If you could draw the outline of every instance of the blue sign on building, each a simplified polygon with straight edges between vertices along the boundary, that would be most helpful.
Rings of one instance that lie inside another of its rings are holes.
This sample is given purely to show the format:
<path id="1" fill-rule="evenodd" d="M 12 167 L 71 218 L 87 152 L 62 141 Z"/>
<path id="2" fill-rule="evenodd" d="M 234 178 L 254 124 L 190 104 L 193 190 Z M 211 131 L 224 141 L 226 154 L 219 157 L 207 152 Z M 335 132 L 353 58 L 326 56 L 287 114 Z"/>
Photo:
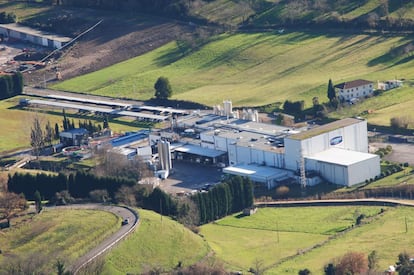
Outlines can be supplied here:
<path id="1" fill-rule="evenodd" d="M 334 146 L 335 145 L 342 143 L 343 139 L 342 136 L 337 136 L 333 138 L 330 140 L 330 145 Z"/>

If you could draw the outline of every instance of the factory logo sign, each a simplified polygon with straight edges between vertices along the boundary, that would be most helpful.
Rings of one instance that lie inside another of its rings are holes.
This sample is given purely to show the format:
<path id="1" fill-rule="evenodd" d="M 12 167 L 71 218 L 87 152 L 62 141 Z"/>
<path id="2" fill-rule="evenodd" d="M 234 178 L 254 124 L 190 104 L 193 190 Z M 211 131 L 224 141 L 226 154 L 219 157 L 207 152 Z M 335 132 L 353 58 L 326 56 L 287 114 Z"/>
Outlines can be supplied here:
<path id="1" fill-rule="evenodd" d="M 330 145 L 334 146 L 338 144 L 342 143 L 343 139 L 342 136 L 337 136 L 333 138 L 330 140 Z"/>

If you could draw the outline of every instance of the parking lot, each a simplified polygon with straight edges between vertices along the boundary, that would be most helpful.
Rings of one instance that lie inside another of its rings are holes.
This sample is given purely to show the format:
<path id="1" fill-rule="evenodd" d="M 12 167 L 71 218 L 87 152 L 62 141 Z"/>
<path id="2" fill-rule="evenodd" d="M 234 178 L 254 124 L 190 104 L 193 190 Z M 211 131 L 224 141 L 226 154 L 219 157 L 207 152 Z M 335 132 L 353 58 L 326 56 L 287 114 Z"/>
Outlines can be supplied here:
<path id="1" fill-rule="evenodd" d="M 215 184 L 220 182 L 222 174 L 221 168 L 216 167 L 212 166 L 205 166 L 201 164 L 195 163 L 184 162 L 176 160 L 173 160 L 173 171 L 167 179 L 160 182 L 160 187 L 164 190 L 169 193 L 190 192 L 193 190 L 198 190 L 202 188 L 207 184 Z"/>

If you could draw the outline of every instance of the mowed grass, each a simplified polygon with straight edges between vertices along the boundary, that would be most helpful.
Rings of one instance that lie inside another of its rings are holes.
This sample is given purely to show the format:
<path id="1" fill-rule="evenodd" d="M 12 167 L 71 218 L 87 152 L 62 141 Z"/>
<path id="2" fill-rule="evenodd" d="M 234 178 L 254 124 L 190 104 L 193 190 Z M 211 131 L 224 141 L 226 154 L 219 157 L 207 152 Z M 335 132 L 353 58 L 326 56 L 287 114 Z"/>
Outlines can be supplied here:
<path id="1" fill-rule="evenodd" d="M 37 112 L 29 112 L 24 110 L 13 108 L 18 105 L 18 97 L 12 98 L 0 101 L 0 125 L 2 126 L 2 130 L 0 134 L 0 152 L 8 151 L 14 149 L 25 148 L 30 147 L 30 133 L 33 122 L 36 115 L 44 124 L 48 119 L 52 126 L 64 118 L 61 116 L 51 116 Z"/>
<path id="2" fill-rule="evenodd" d="M 394 57 L 389 53 L 390 49 L 411 41 L 410 37 L 362 35 L 328 35 L 320 33 L 311 33 L 294 32 L 283 34 L 267 33 L 223 35 L 212 38 L 211 42 L 184 57 L 176 44 L 171 43 L 146 54 L 87 75 L 82 76 L 54 85 L 53 88 L 101 95 L 147 99 L 153 97 L 154 93 L 153 85 L 159 76 L 168 77 L 174 91 L 173 98 L 195 101 L 212 106 L 218 104 L 224 99 L 231 99 L 235 106 L 254 106 L 287 100 L 305 100 L 306 106 L 311 107 L 313 96 L 318 96 L 321 102 L 327 101 L 326 88 L 330 77 L 336 84 L 342 81 L 363 78 L 374 81 L 383 79 L 402 78 L 410 79 L 411 75 L 410 71 L 414 61 L 406 56 Z"/>
<path id="3" fill-rule="evenodd" d="M 47 259 L 46 269 L 50 275 L 54 269 L 53 265 L 58 258 L 64 260 L 66 266 L 87 252 L 98 244 L 111 234 L 119 229 L 120 223 L 120 218 L 111 213 L 94 210 L 45 209 L 41 214 L 36 215 L 17 225 L 12 223 L 11 229 L 2 230 L 0 237 L 0 245 L 2 252 L 0 255 L 0 271 L 16 255 L 21 258 L 39 256 Z"/>
<path id="4" fill-rule="evenodd" d="M 395 208 L 387 208 L 383 216 L 376 218 L 370 223 L 356 228 L 348 233 L 333 240 L 327 244 L 302 255 L 299 255 L 290 260 L 285 261 L 280 265 L 267 271 L 266 274 L 297 274 L 300 269 L 308 268 L 314 274 L 323 274 L 323 267 L 335 258 L 343 256 L 346 253 L 351 251 L 362 252 L 367 256 L 371 251 L 376 250 L 379 260 L 379 271 L 386 270 L 389 265 L 393 265 L 397 260 L 398 254 L 402 252 L 414 253 L 414 234 L 412 234 L 414 227 L 414 208 L 404 207 L 397 207 Z M 408 230 L 406 233 L 406 222 Z"/>
<path id="5" fill-rule="evenodd" d="M 195 234 L 180 224 L 167 217 L 162 217 L 155 212 L 139 209 L 140 223 L 135 232 L 116 247 L 110 251 L 106 257 L 105 269 L 103 274 L 138 274 L 145 270 L 149 270 L 155 267 L 161 268 L 164 270 L 172 270 L 180 261 L 184 267 L 190 265 L 202 259 L 209 252 L 209 248 L 206 242 L 199 236 Z"/>
<path id="6" fill-rule="evenodd" d="M 49 121 L 54 131 L 55 122 L 59 124 L 60 131 L 63 131 L 63 115 L 61 109 L 48 110 L 40 108 L 34 109 L 22 109 L 17 107 L 20 96 L 0 101 L 0 124 L 2 128 L 0 135 L 0 153 L 4 153 L 13 150 L 31 147 L 30 146 L 30 134 L 34 119 L 37 116 L 40 120 L 44 128 L 45 124 Z M 139 125 L 134 126 L 135 122 L 121 118 L 117 118 L 109 120 L 109 126 L 114 132 L 119 133 L 130 131 L 136 131 L 140 129 Z M 92 123 L 99 123 L 102 127 L 103 119 L 91 116 L 79 115 L 74 111 L 66 110 L 67 117 L 74 122 L 76 127 L 78 127 L 78 122 L 91 119 Z"/>
<path id="7" fill-rule="evenodd" d="M 218 257 L 222 260 L 232 269 L 241 269 L 246 271 L 255 264 L 256 260 L 262 261 L 264 267 L 270 267 L 284 258 L 294 255 L 299 251 L 307 249 L 326 240 L 332 235 L 352 226 L 359 215 L 372 216 L 380 211 L 380 207 L 324 207 L 260 208 L 255 215 L 240 218 L 236 215 L 230 216 L 216 222 L 201 227 L 201 232 Z"/>

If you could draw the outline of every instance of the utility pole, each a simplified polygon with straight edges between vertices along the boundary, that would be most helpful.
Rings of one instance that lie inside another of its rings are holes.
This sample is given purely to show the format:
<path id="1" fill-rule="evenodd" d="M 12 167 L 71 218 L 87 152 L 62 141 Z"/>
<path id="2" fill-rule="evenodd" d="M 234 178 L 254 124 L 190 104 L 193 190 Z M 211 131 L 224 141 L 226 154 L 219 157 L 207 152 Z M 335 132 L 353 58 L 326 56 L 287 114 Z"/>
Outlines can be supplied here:
<path id="1" fill-rule="evenodd" d="M 278 222 L 276 222 L 276 226 L 277 236 L 277 242 L 278 244 L 280 239 L 279 238 L 279 231 Z"/>

